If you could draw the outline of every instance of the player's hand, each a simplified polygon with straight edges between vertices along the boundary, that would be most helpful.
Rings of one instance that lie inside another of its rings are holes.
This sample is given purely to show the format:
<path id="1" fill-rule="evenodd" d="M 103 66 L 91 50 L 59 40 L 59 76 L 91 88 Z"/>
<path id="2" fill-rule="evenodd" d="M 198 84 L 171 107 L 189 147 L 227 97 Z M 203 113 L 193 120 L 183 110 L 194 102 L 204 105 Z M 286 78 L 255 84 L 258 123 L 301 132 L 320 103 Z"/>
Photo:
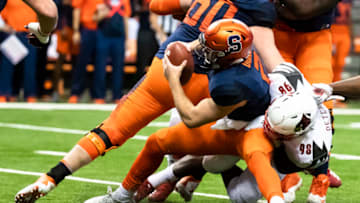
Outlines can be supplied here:
<path id="1" fill-rule="evenodd" d="M 316 84 L 312 84 L 313 88 L 314 98 L 318 104 L 320 104 L 328 100 L 332 94 L 333 90 L 333 88 L 327 84 L 321 83 L 314 83 Z"/>
<path id="2" fill-rule="evenodd" d="M 77 45 L 80 43 L 81 39 L 81 35 L 79 31 L 74 31 L 72 38 L 74 44 Z"/>
<path id="3" fill-rule="evenodd" d="M 29 33 L 28 35 L 29 43 L 35 46 L 36 47 L 44 47 L 48 45 L 50 37 L 50 34 L 46 34 L 41 32 L 40 28 L 40 24 L 37 22 L 32 22 L 25 26 Z"/>
<path id="4" fill-rule="evenodd" d="M 165 53 L 163 60 L 163 62 L 164 74 L 166 78 L 169 82 L 174 81 L 176 80 L 180 82 L 180 79 L 182 71 L 186 65 L 187 61 L 188 60 L 184 60 L 181 64 L 177 66 L 171 63 L 169 59 Z"/>

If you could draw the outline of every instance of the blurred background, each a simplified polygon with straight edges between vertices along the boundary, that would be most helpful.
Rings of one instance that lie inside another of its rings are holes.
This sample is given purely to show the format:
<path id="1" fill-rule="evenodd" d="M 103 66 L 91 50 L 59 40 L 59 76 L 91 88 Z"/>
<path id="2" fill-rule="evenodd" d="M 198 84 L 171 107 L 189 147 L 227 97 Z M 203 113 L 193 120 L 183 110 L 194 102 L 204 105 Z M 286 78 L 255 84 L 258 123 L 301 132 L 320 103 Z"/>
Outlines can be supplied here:
<path id="1" fill-rule="evenodd" d="M 34 13 L 20 0 L 9 1 L 1 15 L 0 24 L 0 102 L 13 102 L 17 101 L 36 102 L 103 103 L 117 103 L 144 74 L 159 46 L 175 29 L 180 22 L 169 16 L 158 16 L 150 12 L 148 8 L 149 0 L 55 0 L 59 10 L 59 20 L 57 28 L 51 38 L 51 43 L 45 48 L 35 48 L 28 44 L 26 37 L 26 31 L 23 26 L 34 18 Z M 351 4 L 338 5 L 337 17 L 332 28 L 334 41 L 333 52 L 334 58 L 333 63 L 338 73 L 334 81 L 360 74 L 360 0 L 353 0 Z M 19 41 L 23 46 L 15 45 Z"/>

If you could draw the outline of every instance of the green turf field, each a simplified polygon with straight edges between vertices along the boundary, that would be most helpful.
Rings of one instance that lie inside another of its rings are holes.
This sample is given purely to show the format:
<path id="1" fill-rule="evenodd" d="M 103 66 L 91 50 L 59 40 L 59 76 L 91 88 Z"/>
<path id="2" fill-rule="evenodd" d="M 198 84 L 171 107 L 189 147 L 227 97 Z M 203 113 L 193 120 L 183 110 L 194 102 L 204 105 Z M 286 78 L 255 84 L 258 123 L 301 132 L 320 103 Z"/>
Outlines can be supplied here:
<path id="1" fill-rule="evenodd" d="M 78 140 L 82 137 L 81 130 L 85 131 L 93 128 L 109 114 L 109 112 L 101 111 L 39 110 L 0 109 L 0 158 L 0 202 L 13 202 L 16 192 L 37 179 L 36 173 L 45 173 L 63 157 L 38 154 L 34 152 L 37 150 L 43 150 L 61 152 L 68 152 Z M 145 142 L 145 140 L 131 139 L 118 149 L 113 150 L 84 168 L 75 173 L 74 176 L 84 178 L 108 181 L 121 182 Z M 360 202 L 360 160 L 342 160 L 331 158 L 330 167 L 342 178 L 343 184 L 341 188 L 328 190 L 327 203 L 353 203 Z M 52 192 L 37 202 L 82 202 L 88 198 L 106 193 L 107 184 L 84 182 L 73 180 L 65 180 Z M 339 127 L 334 138 L 334 147 L 332 154 L 344 154 L 360 156 L 360 129 L 353 129 L 347 126 L 351 123 L 360 122 L 360 115 L 345 116 L 337 114 L 336 123 Z M 207 174 L 196 192 L 210 194 L 227 195 L 219 176 Z M 297 202 L 306 202 L 307 193 L 311 182 L 311 176 L 301 174 L 304 180 L 301 190 L 297 192 Z M 229 202 L 222 198 L 197 195 L 193 197 L 193 202 Z M 30 126 L 58 128 L 80 130 L 74 133 L 49 132 L 49 128 L 29 129 L 23 129 Z M 160 128 L 157 127 L 148 127 L 137 133 L 146 136 Z M 173 193 L 166 202 L 183 202 L 178 193 Z M 155 121 L 168 121 L 170 115 L 164 115 Z M 18 173 L 32 172 L 26 175 Z M 113 190 L 118 186 L 112 185 Z M 8 125 L 10 124 L 23 124 L 21 125 Z M 162 168 L 166 166 L 164 161 Z"/>

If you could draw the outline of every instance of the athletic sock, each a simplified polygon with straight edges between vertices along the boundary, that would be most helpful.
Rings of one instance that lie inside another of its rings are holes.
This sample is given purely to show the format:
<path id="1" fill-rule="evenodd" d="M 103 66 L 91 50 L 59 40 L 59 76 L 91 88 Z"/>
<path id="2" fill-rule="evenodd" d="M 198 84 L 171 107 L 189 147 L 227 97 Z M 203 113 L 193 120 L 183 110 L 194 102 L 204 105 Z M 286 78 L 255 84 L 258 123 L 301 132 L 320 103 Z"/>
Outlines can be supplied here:
<path id="1" fill-rule="evenodd" d="M 47 175 L 53 178 L 56 184 L 56 185 L 62 181 L 65 177 L 71 174 L 71 172 L 65 165 L 65 164 L 60 161 L 60 162 L 47 173 Z"/>
<path id="2" fill-rule="evenodd" d="M 170 166 L 163 170 L 159 172 L 148 177 L 148 180 L 153 187 L 155 188 L 161 184 L 167 181 L 172 182 L 178 179 L 174 174 L 173 171 L 173 165 L 170 165 Z"/>

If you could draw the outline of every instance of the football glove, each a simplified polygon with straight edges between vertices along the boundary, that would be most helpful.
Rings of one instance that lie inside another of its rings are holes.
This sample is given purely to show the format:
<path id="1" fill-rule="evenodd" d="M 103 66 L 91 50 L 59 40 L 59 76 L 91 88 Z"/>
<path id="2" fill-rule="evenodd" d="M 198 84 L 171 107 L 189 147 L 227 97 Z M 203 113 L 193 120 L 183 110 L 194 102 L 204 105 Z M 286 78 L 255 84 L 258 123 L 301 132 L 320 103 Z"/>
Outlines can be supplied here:
<path id="1" fill-rule="evenodd" d="M 313 96 L 317 103 L 320 104 L 326 101 L 333 100 L 338 100 L 343 101 L 346 99 L 342 96 L 338 95 L 332 95 L 333 93 L 333 89 L 330 85 L 322 83 L 314 83 L 313 85 L 312 83 L 313 91 Z"/>

